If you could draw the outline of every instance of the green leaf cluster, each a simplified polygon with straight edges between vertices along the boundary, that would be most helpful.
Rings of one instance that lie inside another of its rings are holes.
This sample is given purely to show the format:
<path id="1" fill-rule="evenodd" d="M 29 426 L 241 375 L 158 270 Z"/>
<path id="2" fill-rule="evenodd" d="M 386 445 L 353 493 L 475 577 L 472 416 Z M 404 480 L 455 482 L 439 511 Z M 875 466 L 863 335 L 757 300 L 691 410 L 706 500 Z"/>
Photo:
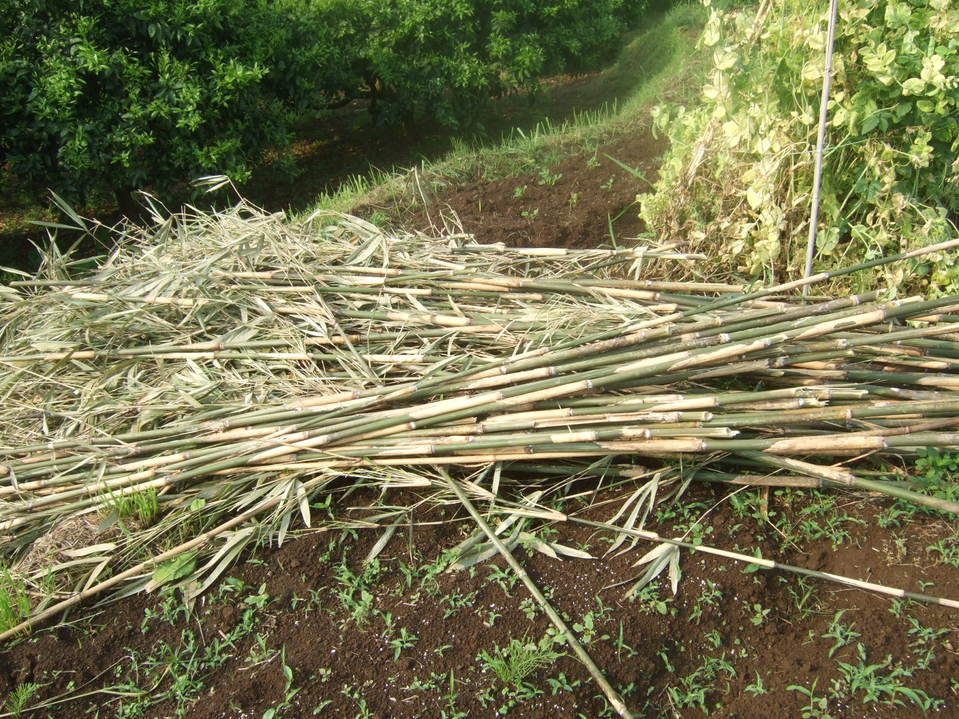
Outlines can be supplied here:
<path id="1" fill-rule="evenodd" d="M 683 236 L 697 244 L 723 240 L 723 263 L 733 256 L 737 270 L 781 279 L 801 276 L 811 203 L 815 146 L 824 66 L 828 2 L 785 1 L 732 12 L 713 9 L 700 42 L 713 53 L 702 91 L 702 103 L 694 108 L 659 106 L 654 112 L 655 123 L 673 142 L 655 191 L 640 197 L 642 217 L 659 232 Z M 955 237 L 959 195 L 959 9 L 952 0 L 851 0 L 841 3 L 837 26 L 817 256 L 822 265 L 848 264 Z M 946 257 L 931 256 L 910 267 L 896 266 L 883 272 L 886 285 L 905 291 L 927 286 L 944 293 L 959 290 L 959 272 Z M 881 278 L 862 274 L 860 284 L 871 285 Z"/>
<path id="2" fill-rule="evenodd" d="M 82 196 L 93 189 L 165 185 L 214 167 L 241 179 L 248 175 L 263 148 L 284 143 L 288 136 L 289 117 L 301 88 L 288 79 L 304 69 L 282 65 L 294 59 L 297 30 L 294 20 L 298 9 L 295 3 L 217 0 L 95 0 L 87 3 L 58 0 L 13 0 L 0 18 L 0 156 L 16 177 L 56 188 L 71 197 Z"/>

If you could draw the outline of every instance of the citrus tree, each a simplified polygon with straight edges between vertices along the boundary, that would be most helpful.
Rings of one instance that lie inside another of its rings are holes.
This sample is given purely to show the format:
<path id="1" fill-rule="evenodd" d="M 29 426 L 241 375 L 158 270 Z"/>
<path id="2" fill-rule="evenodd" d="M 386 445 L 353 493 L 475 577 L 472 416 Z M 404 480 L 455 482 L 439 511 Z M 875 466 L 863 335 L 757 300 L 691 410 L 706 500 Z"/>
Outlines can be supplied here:
<path id="1" fill-rule="evenodd" d="M 242 179 L 247 176 L 265 148 L 284 145 L 297 105 L 309 99 L 305 61 L 295 50 L 304 47 L 303 27 L 297 20 L 304 8 L 288 2 L 213 0 L 96 0 L 80 2 L 61 0 L 12 0 L 0 18 L 0 152 L 16 177 L 55 188 L 70 196 L 82 196 L 95 188 L 121 190 L 148 185 L 164 185 L 208 171 L 221 171 Z"/>
<path id="2" fill-rule="evenodd" d="M 369 29 L 360 52 L 369 89 L 384 102 L 386 115 L 410 121 L 430 119 L 449 125 L 459 125 L 473 120 L 477 106 L 492 96 L 518 89 L 533 90 L 545 74 L 586 69 L 618 52 L 618 36 L 646 9 L 646 0 L 392 0 L 352 0 L 362 17 L 360 22 Z"/>

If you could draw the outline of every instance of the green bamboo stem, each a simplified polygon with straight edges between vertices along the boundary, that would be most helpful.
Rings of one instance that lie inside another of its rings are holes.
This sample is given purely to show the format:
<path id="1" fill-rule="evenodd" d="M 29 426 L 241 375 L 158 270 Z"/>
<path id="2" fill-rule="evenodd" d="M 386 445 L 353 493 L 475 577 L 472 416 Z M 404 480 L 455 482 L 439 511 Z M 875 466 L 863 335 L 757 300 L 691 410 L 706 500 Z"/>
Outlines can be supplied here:
<path id="1" fill-rule="evenodd" d="M 546 365 L 558 366 L 578 358 L 600 356 L 609 352 L 631 348 L 656 340 L 666 340 L 675 336 L 677 330 L 666 327 L 633 331 L 627 328 L 620 332 L 605 332 L 574 343 L 567 349 L 564 342 L 558 345 L 549 353 L 537 350 L 519 357 L 478 368 L 469 375 L 477 374 L 482 376 L 496 367 L 502 374 L 540 368 Z M 788 318 L 797 319 L 816 313 L 817 308 L 827 313 L 852 307 L 851 314 L 859 314 L 862 297 L 852 297 L 827 303 L 820 308 L 814 306 L 797 308 L 788 314 Z M 682 332 L 690 341 L 722 332 L 726 329 L 722 321 L 712 319 L 702 321 L 688 328 L 683 328 Z M 769 312 L 762 311 L 754 318 L 734 328 L 738 331 L 754 329 L 768 327 Z"/>
<path id="2" fill-rule="evenodd" d="M 725 472 L 708 469 L 694 469 L 682 473 L 682 477 L 700 481 L 735 485 L 802 488 L 821 488 L 826 485 L 823 480 L 799 475 L 771 474 L 762 475 Z M 618 465 L 597 467 L 585 464 L 546 465 L 532 462 L 518 462 L 509 466 L 519 472 L 540 473 L 563 478 L 578 477 L 609 477 L 627 479 L 636 479 L 648 477 L 651 471 L 646 468 L 636 468 Z"/>
<path id="3" fill-rule="evenodd" d="M 555 627 L 561 632 L 569 646 L 587 669 L 610 703 L 621 717 L 628 719 L 632 716 L 621 697 L 605 678 L 599 668 L 571 630 L 549 602 L 499 537 L 489 526 L 464 492 L 452 478 L 447 476 L 447 484 L 489 540 L 493 544 L 525 586 Z"/>
<path id="4" fill-rule="evenodd" d="M 895 485 L 891 483 L 872 480 L 855 476 L 852 472 L 834 467 L 823 467 L 798 460 L 784 457 L 779 457 L 755 451 L 743 451 L 738 453 L 761 463 L 818 478 L 838 486 L 845 486 L 879 493 L 949 513 L 959 513 L 959 503 L 925 495 Z"/>

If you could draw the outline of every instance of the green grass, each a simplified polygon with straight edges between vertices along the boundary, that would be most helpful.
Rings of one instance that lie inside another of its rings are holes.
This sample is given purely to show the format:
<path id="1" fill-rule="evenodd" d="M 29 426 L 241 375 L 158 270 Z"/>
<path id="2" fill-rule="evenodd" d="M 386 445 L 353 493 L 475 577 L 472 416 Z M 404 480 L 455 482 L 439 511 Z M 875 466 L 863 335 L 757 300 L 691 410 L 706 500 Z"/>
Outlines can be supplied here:
<path id="1" fill-rule="evenodd" d="M 255 647 L 263 648 L 271 659 L 277 654 L 265 648 L 266 639 L 259 633 L 259 626 L 267 617 L 266 606 L 270 600 L 265 585 L 253 587 L 233 578 L 227 578 L 209 598 L 204 611 L 199 617 L 191 618 L 189 610 L 179 595 L 173 591 L 167 591 L 157 610 L 147 610 L 140 628 L 143 633 L 149 632 L 159 623 L 169 624 L 179 630 L 171 641 L 161 640 L 148 652 L 129 650 L 125 660 L 114 668 L 114 684 L 105 691 L 119 696 L 114 708 L 119 719 L 139 717 L 151 707 L 166 701 L 173 702 L 176 717 L 187 717 L 206 687 L 209 676 L 236 656 L 238 646 L 247 637 L 254 635 Z M 237 605 L 240 609 L 239 619 L 234 626 L 211 637 L 204 637 L 201 625 L 195 623 L 222 605 Z M 289 700 L 296 693 L 292 686 L 292 675 L 285 663 L 285 656 L 280 649 L 284 674 L 287 680 L 286 695 Z"/>
<path id="2" fill-rule="evenodd" d="M 157 492 L 153 489 L 124 494 L 119 494 L 110 498 L 109 502 L 116 513 L 119 522 L 123 525 L 130 521 L 141 526 L 152 524 L 160 514 L 160 510 Z"/>
<path id="3" fill-rule="evenodd" d="M 31 700 L 41 687 L 40 683 L 30 682 L 24 682 L 16 687 L 10 694 L 2 706 L 3 711 L 6 712 L 15 719 L 19 719 L 30 704 Z"/>
<path id="4" fill-rule="evenodd" d="M 17 625 L 31 612 L 31 602 L 22 583 L 11 575 L 9 571 L 0 567 L 0 633 Z"/>

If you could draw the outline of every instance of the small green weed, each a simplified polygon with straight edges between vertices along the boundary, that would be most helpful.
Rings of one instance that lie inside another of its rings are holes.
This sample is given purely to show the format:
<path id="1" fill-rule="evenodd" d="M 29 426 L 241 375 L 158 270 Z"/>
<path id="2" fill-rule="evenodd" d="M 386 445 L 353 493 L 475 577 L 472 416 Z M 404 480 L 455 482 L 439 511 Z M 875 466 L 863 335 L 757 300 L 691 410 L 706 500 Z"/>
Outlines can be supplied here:
<path id="1" fill-rule="evenodd" d="M 3 710 L 15 719 L 19 719 L 27 708 L 30 702 L 41 687 L 41 684 L 32 682 L 25 682 L 20 684 L 12 691 L 3 705 Z"/>
<path id="2" fill-rule="evenodd" d="M 690 619 L 697 624 L 699 624 L 704 613 L 704 606 L 718 607 L 719 603 L 723 595 L 717 584 L 711 580 L 705 579 L 706 586 L 700 594 L 690 614 Z"/>
<path id="3" fill-rule="evenodd" d="M 453 615 L 461 609 L 472 607 L 474 604 L 477 592 L 472 591 L 464 595 L 457 590 L 451 593 L 444 595 L 440 598 L 441 603 L 446 605 L 444 612 L 444 619 Z"/>
<path id="4" fill-rule="evenodd" d="M 17 625 L 30 614 L 31 603 L 28 595 L 7 570 L 0 568 L 0 633 Z"/>
<path id="5" fill-rule="evenodd" d="M 555 186 L 558 181 L 562 178 L 562 173 L 553 173 L 549 168 L 544 168 L 539 173 L 540 178 L 537 183 L 538 185 Z"/>
<path id="6" fill-rule="evenodd" d="M 751 623 L 756 626 L 762 625 L 767 619 L 772 609 L 762 607 L 762 605 L 758 603 L 754 603 L 752 606 L 753 613 L 750 619 Z"/>
<path id="7" fill-rule="evenodd" d="M 926 547 L 926 551 L 938 554 L 940 562 L 959 568 L 959 537 L 954 536 L 950 536 L 939 540 L 933 544 Z"/>
<path id="8" fill-rule="evenodd" d="M 817 595 L 816 586 L 809 581 L 806 577 L 799 577 L 791 581 L 787 580 L 787 590 L 802 618 L 805 618 L 814 613 L 819 605 L 820 600 Z"/>
<path id="9" fill-rule="evenodd" d="M 400 627 L 399 636 L 388 642 L 393 651 L 393 657 L 394 661 L 399 658 L 403 650 L 408 649 L 413 647 L 418 639 L 418 635 L 410 633 L 406 627 Z"/>
<path id="10" fill-rule="evenodd" d="M 554 662 L 561 654 L 551 649 L 549 644 L 545 642 L 536 643 L 512 638 L 506 647 L 495 647 L 492 652 L 482 651 L 477 658 L 482 664 L 485 671 L 491 671 L 505 685 L 517 688 L 521 687 L 525 678 L 540 668 Z"/>
<path id="11" fill-rule="evenodd" d="M 748 685 L 743 690 L 755 696 L 756 696 L 768 693 L 768 689 L 765 685 L 762 676 L 757 672 L 755 673 L 756 681 Z"/>
<path id="12" fill-rule="evenodd" d="M 616 648 L 617 656 L 618 658 L 624 652 L 629 659 L 636 656 L 640 653 L 635 649 L 626 643 L 624 633 L 624 625 L 622 620 L 619 620 L 618 634 L 614 642 L 614 647 Z"/>
<path id="13" fill-rule="evenodd" d="M 798 685 L 791 685 L 787 686 L 787 691 L 795 691 L 804 695 L 808 700 L 807 706 L 803 707 L 801 715 L 802 719 L 835 719 L 834 715 L 828 712 L 828 706 L 829 702 L 828 698 L 815 695 L 817 680 L 813 680 L 812 689 Z"/>
<path id="14" fill-rule="evenodd" d="M 828 652 L 830 659 L 840 649 L 848 645 L 853 641 L 861 637 L 861 634 L 853 630 L 854 624 L 847 626 L 840 622 L 846 610 L 840 610 L 834 616 L 826 633 L 821 636 L 824 638 L 833 638 L 835 642 Z"/>
<path id="15" fill-rule="evenodd" d="M 500 586 L 500 587 L 507 596 L 512 596 L 512 591 L 518 580 L 518 577 L 510 569 L 501 567 L 491 564 L 488 577 Z"/>
<path id="16" fill-rule="evenodd" d="M 243 607 L 239 621 L 228 631 L 204 639 L 191 629 L 183 629 L 172 642 L 160 641 L 148 652 L 129 650 L 126 662 L 115 665 L 114 674 L 117 682 L 109 691 L 118 695 L 114 715 L 122 719 L 142 717 L 151 706 L 167 701 L 174 705 L 170 715 L 189 717 L 194 703 L 204 690 L 208 676 L 235 656 L 242 640 L 253 633 L 269 600 L 265 584 L 256 589 L 236 579 L 226 579 L 214 599 L 229 601 Z M 149 611 L 140 628 L 149 628 L 152 621 L 159 620 L 175 625 L 186 619 L 184 606 L 171 591 L 161 604 L 160 611 Z M 258 646 L 267 652 L 265 640 L 258 640 Z"/>
<path id="17" fill-rule="evenodd" d="M 816 680 L 811 688 L 795 685 L 788 686 L 787 690 L 796 691 L 807 697 L 809 701 L 802 711 L 802 719 L 836 719 L 829 709 L 831 702 L 841 705 L 847 704 L 851 697 L 859 697 L 864 705 L 871 704 L 900 707 L 905 707 L 908 702 L 925 712 L 941 710 L 946 706 L 943 700 L 930 697 L 926 692 L 905 685 L 903 680 L 912 677 L 914 671 L 900 662 L 893 662 L 891 655 L 887 655 L 881 662 L 867 663 L 867 651 L 865 645 L 857 642 L 855 662 L 838 662 L 837 667 L 840 678 L 832 680 L 829 691 L 821 695 L 816 694 Z"/>
<path id="18" fill-rule="evenodd" d="M 368 704 L 367 700 L 363 697 L 360 689 L 344 684 L 341 689 L 341 694 L 351 699 L 356 703 L 357 707 L 355 715 L 355 719 L 372 719 L 373 714 Z"/>
<path id="19" fill-rule="evenodd" d="M 349 614 L 350 619 L 359 625 L 363 625 L 373 608 L 374 596 L 371 588 L 378 578 L 381 571 L 379 560 L 375 559 L 368 563 L 360 574 L 353 573 L 344 558 L 334 569 L 334 576 L 341 588 L 334 589 L 335 594 Z"/>
<path id="20" fill-rule="evenodd" d="M 710 714 L 710 708 L 706 705 L 709 692 L 718 691 L 725 693 L 728 689 L 729 679 L 736 677 L 736 670 L 730 662 L 720 657 L 706 657 L 701 665 L 688 675 L 680 678 L 678 686 L 674 685 L 667 687 L 667 695 L 672 705 L 677 708 L 697 708 L 706 714 Z M 718 687 L 718 682 L 724 674 L 726 678 L 725 689 Z"/>
<path id="21" fill-rule="evenodd" d="M 952 452 L 944 452 L 934 448 L 920 449 L 914 466 L 915 472 L 911 478 L 916 485 L 915 490 L 927 495 L 954 502 L 959 501 L 959 482 L 956 478 L 959 473 L 959 454 Z M 878 516 L 880 528 L 899 527 L 916 516 L 921 514 L 945 516 L 949 515 L 933 509 L 902 500 L 898 500 Z"/>
<path id="22" fill-rule="evenodd" d="M 833 682 L 836 686 L 833 691 L 840 696 L 861 695 L 863 704 L 876 703 L 904 706 L 906 699 L 924 711 L 940 708 L 944 702 L 929 697 L 924 691 L 905 686 L 901 680 L 912 676 L 912 670 L 892 661 L 892 657 L 888 655 L 880 662 L 870 664 L 866 662 L 867 654 L 865 646 L 859 642 L 857 646 L 858 662 L 854 663 L 839 662 L 838 667 L 843 680 Z"/>
<path id="23" fill-rule="evenodd" d="M 671 597 L 665 599 L 660 596 L 660 587 L 659 580 L 654 580 L 635 593 L 634 600 L 642 614 L 654 614 L 666 615 L 669 611 L 669 605 L 672 601 Z"/>
<path id="24" fill-rule="evenodd" d="M 148 526 L 154 523 L 160 513 L 158 497 L 155 488 L 141 491 L 124 494 L 111 495 L 109 502 L 121 527 L 126 527 L 127 521 L 139 526 Z"/>
<path id="25" fill-rule="evenodd" d="M 277 704 L 264 712 L 262 719 L 278 719 L 281 715 L 282 711 L 291 707 L 293 700 L 300 690 L 294 687 L 294 676 L 292 668 L 286 662 L 285 651 L 285 647 L 280 651 L 281 659 L 281 667 L 284 677 L 284 682 L 283 699 Z"/>

